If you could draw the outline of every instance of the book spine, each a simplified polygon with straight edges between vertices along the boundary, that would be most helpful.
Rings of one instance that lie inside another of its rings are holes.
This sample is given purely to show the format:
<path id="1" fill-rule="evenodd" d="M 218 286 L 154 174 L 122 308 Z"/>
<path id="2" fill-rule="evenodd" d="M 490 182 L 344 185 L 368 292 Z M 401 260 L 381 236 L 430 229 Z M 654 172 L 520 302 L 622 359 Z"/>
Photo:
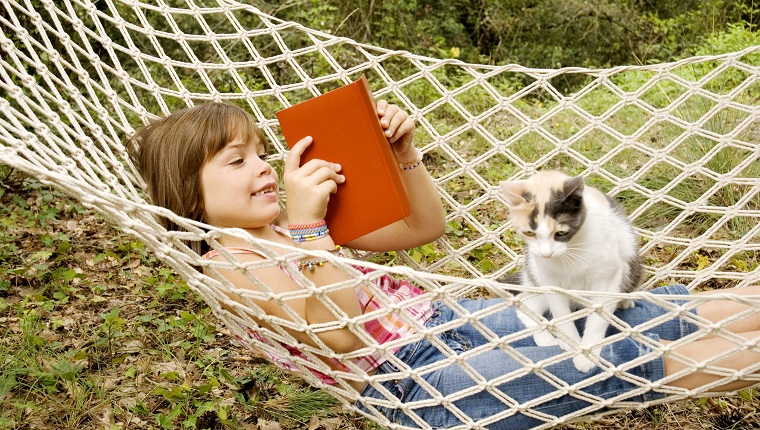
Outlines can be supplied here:
<path id="1" fill-rule="evenodd" d="M 362 87 L 359 92 L 361 97 L 365 99 L 363 105 L 368 107 L 369 124 L 376 124 L 375 131 L 379 144 L 377 148 L 379 157 L 383 162 L 383 166 L 388 170 L 388 176 L 394 184 L 394 188 L 398 191 L 394 194 L 397 198 L 397 205 L 401 207 L 403 212 L 407 217 L 411 212 L 411 208 L 405 183 L 402 178 L 402 173 L 393 149 L 390 145 L 379 122 L 378 114 L 376 110 L 376 104 L 370 88 L 366 79 L 363 75 L 356 83 Z"/>

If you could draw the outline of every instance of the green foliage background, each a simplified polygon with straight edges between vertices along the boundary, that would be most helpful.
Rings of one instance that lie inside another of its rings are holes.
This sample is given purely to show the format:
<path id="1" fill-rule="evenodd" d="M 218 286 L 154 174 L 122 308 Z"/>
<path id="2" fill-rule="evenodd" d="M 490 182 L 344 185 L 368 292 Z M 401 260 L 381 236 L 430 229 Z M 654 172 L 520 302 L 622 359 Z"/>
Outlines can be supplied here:
<path id="1" fill-rule="evenodd" d="M 255 0 L 250 2 L 260 9 L 281 19 L 295 21 L 312 28 L 390 49 L 404 49 L 418 54 L 439 57 L 455 57 L 467 62 L 500 64 L 515 63 L 529 67 L 552 68 L 571 66 L 602 67 L 613 65 L 663 62 L 691 53 L 709 37 L 738 24 L 753 29 L 760 23 L 760 4 L 753 0 L 412 0 L 286 0 L 264 1 Z"/>
<path id="2" fill-rule="evenodd" d="M 402 50 L 437 58 L 455 58 L 470 63 L 493 64 L 517 64 L 532 68 L 588 67 L 599 68 L 621 65 L 659 63 L 695 55 L 721 53 L 742 49 L 757 42 L 756 30 L 760 20 L 760 0 L 386 0 L 240 0 L 280 19 L 296 22 L 310 28 L 392 50 Z M 130 76 L 144 81 L 148 87 L 151 80 L 163 88 L 175 88 L 176 84 L 161 65 L 148 63 L 150 79 L 128 53 L 118 52 L 114 60 L 97 40 L 89 40 L 89 44 L 101 60 L 128 71 Z M 145 35 L 137 33 L 130 36 L 137 49 L 146 54 L 191 63 L 192 59 L 173 37 L 161 38 L 157 46 Z M 129 3 L 96 1 L 95 6 L 101 13 L 120 17 L 129 22 L 140 21 Z M 268 81 L 255 66 L 241 72 L 248 90 L 270 90 Z M 183 85 L 188 91 L 208 92 L 197 71 L 190 67 L 179 71 Z M 238 91 L 238 85 L 223 71 L 207 71 L 215 89 L 221 91 Z M 279 85 L 301 81 L 285 63 L 267 66 Z M 217 52 L 200 43 L 190 42 L 193 53 L 200 62 L 221 62 Z M 312 42 L 297 31 L 282 29 L 279 33 L 292 51 Z M 263 36 L 255 41 L 257 52 L 265 58 L 282 54 L 271 37 Z M 185 34 L 202 35 L 205 31 L 192 16 L 173 16 Z M 241 42 L 228 42 L 225 48 L 231 61 L 245 61 L 251 54 Z M 317 76 L 332 68 L 317 57 L 300 64 L 310 75 Z M 234 32 L 224 16 L 208 16 L 204 18 L 215 32 Z M 248 29 L 262 28 L 263 22 L 253 13 L 235 15 L 242 27 Z M 356 51 L 333 52 L 344 65 L 360 63 L 364 57 Z M 157 13 L 148 13 L 145 18 L 156 29 L 170 31 L 166 19 Z M 126 45 L 120 30 L 105 21 L 104 30 L 115 44 Z M 162 113 L 148 90 L 140 103 L 156 114 Z M 34 35 L 37 31 L 30 15 L 19 15 L 20 24 Z M 42 21 L 52 21 L 41 0 L 28 0 L 42 15 Z M 305 91 L 287 94 L 292 104 L 313 95 Z M 404 77 L 409 64 L 393 64 L 389 69 Z M 219 6 L 215 0 L 194 0 L 199 7 Z M 167 96 L 163 99 L 172 110 L 184 104 Z M 462 84 L 456 73 L 444 72 L 453 85 Z M 78 35 L 67 21 L 60 24 L 74 39 Z M 577 81 L 555 84 L 571 93 Z M 186 1 L 174 0 L 165 2 L 171 6 L 186 7 Z M 61 41 L 51 38 L 51 46 L 65 52 Z M 124 90 L 117 79 L 111 79 L 111 84 L 118 93 Z M 42 52 L 41 59 L 51 70 L 56 67 Z M 256 102 L 266 110 L 268 102 L 260 97 Z M 80 16 L 87 17 L 79 4 L 73 4 Z M 508 82 L 504 85 L 522 86 L 522 82 Z M 276 101 L 271 111 L 283 108 Z M 86 27 L 95 25 L 84 18 Z M 10 41 L 16 41 L 15 34 L 9 34 Z M 80 62 L 87 66 L 87 60 L 81 57 Z M 0 8 L 0 17 L 8 13 Z"/>

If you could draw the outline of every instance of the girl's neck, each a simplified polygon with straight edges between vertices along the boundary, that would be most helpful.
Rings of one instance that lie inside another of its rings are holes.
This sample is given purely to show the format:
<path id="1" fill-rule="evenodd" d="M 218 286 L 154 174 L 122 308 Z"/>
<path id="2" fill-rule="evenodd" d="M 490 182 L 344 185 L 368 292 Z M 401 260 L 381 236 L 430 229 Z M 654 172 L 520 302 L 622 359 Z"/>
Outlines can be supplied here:
<path id="1" fill-rule="evenodd" d="M 268 225 L 253 229 L 247 229 L 245 230 L 255 238 L 272 242 L 282 243 L 288 245 L 293 245 L 290 237 L 275 229 L 272 223 Z M 221 244 L 226 247 L 247 247 L 249 244 L 243 239 L 232 236 L 226 236 L 220 239 Z"/>

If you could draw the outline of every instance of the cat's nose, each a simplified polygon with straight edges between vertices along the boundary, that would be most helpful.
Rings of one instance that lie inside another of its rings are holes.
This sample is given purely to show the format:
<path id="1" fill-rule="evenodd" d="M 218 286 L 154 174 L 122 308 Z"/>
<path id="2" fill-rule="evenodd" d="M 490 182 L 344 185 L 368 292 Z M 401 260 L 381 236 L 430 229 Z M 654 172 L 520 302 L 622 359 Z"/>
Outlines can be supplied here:
<path id="1" fill-rule="evenodd" d="M 545 258 L 547 258 L 551 257 L 554 253 L 553 249 L 552 248 L 549 244 L 543 244 L 539 246 L 539 255 Z"/>

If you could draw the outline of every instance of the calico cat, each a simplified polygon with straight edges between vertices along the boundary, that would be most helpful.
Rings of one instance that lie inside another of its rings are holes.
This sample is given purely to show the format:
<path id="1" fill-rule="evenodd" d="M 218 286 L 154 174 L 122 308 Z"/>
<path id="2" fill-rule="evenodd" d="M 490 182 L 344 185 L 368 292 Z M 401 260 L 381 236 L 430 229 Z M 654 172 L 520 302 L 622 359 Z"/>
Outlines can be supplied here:
<path id="1" fill-rule="evenodd" d="M 618 203 L 597 189 L 585 185 L 581 176 L 573 177 L 554 171 L 542 171 L 525 180 L 499 182 L 500 192 L 507 201 L 514 229 L 524 240 L 526 247 L 524 268 L 517 275 L 504 280 L 511 283 L 536 287 L 553 286 L 571 290 L 611 292 L 631 292 L 639 287 L 642 275 L 642 269 L 637 238 L 625 211 Z M 565 317 L 580 306 L 565 295 L 521 293 L 526 297 L 524 304 L 539 315 L 550 312 L 553 318 Z M 601 315 L 594 313 L 588 316 L 582 338 L 572 321 L 557 326 L 573 343 L 583 346 L 593 345 L 604 339 L 609 323 Z M 572 346 L 553 335 L 546 329 L 533 335 L 538 346 L 558 345 L 567 352 Z M 604 311 L 611 314 L 617 307 L 626 308 L 634 306 L 631 300 L 610 303 L 608 297 L 588 297 L 592 301 L 605 304 Z M 574 366 L 581 372 L 589 372 L 595 365 L 588 357 L 579 353 L 574 359 Z M 518 310 L 518 315 L 526 327 L 535 328 L 540 324 Z M 591 351 L 597 357 L 601 348 L 597 347 Z"/>

